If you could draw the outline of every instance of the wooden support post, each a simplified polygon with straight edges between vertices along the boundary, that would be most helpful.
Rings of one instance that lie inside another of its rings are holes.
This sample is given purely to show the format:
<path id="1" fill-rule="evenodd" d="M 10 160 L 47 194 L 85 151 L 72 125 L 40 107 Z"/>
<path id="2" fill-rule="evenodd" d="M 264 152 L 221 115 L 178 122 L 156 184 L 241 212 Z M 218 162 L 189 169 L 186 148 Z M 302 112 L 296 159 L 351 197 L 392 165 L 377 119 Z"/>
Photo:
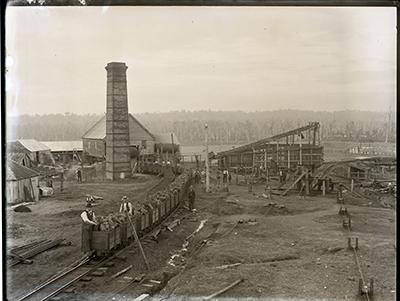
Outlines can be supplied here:
<path id="1" fill-rule="evenodd" d="M 276 163 L 277 161 L 277 166 L 279 169 L 279 141 L 276 141 L 276 152 L 277 156 Z"/>
<path id="2" fill-rule="evenodd" d="M 290 169 L 290 146 L 288 149 L 288 166 L 287 164 L 289 171 Z"/>
<path id="3" fill-rule="evenodd" d="M 301 138 L 302 133 L 300 131 L 300 135 L 299 150 L 299 164 L 302 165 L 302 136 Z"/>
<path id="4" fill-rule="evenodd" d="M 266 171 L 267 167 L 267 147 L 264 151 L 264 168 Z"/>
<path id="5" fill-rule="evenodd" d="M 318 144 L 320 147 L 321 143 L 321 136 L 320 125 L 318 125 L 318 133 L 317 131 L 318 135 Z"/>
<path id="6" fill-rule="evenodd" d="M 354 188 L 354 179 L 351 179 L 351 192 L 353 192 Z"/>
<path id="7" fill-rule="evenodd" d="M 138 244 L 140 250 L 142 254 L 145 264 L 147 268 L 148 271 L 149 269 L 149 265 L 143 249 L 138 236 L 136 230 L 128 213 L 127 211 L 126 214 L 126 215 L 130 224 L 131 225 L 134 237 Z"/>
<path id="8" fill-rule="evenodd" d="M 305 191 L 306 195 L 310 195 L 310 188 L 309 177 L 309 173 L 307 169 L 305 177 Z"/>
<path id="9" fill-rule="evenodd" d="M 308 144 L 311 144 L 311 129 L 308 129 Z"/>
<path id="10" fill-rule="evenodd" d="M 322 193 L 324 197 L 326 194 L 326 180 L 324 180 L 326 179 L 322 180 Z"/>

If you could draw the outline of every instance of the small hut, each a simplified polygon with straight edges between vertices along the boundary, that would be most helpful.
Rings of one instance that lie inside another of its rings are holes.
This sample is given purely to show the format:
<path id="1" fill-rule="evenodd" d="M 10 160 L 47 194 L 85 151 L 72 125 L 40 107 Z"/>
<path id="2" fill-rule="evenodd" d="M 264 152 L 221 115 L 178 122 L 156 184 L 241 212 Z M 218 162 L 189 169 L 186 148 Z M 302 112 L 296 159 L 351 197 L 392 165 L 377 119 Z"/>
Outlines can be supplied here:
<path id="1" fill-rule="evenodd" d="M 38 201 L 39 199 L 39 173 L 27 167 L 21 165 L 11 160 L 7 160 L 6 175 L 6 199 L 8 203 L 16 203 Z"/>

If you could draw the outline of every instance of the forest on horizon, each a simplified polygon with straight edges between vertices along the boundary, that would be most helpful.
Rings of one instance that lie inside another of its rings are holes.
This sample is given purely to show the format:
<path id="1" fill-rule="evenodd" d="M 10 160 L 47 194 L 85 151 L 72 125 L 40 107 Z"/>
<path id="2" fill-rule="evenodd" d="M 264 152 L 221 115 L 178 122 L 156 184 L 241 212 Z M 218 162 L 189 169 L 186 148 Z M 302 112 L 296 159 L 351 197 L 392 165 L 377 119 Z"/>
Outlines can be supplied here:
<path id="1" fill-rule="evenodd" d="M 293 129 L 308 124 L 308 122 L 317 121 L 321 123 L 321 139 L 328 140 L 372 142 L 384 142 L 388 131 L 388 140 L 394 143 L 396 136 L 396 119 L 395 112 L 390 115 L 384 112 L 350 111 L 321 112 L 294 110 L 280 110 L 278 111 L 246 112 L 240 111 L 175 111 L 159 113 L 143 113 L 134 115 L 150 132 L 158 134 L 174 132 L 182 145 L 201 145 L 204 141 L 204 126 L 207 122 L 209 129 L 209 143 L 214 145 L 231 144 L 243 144 Z M 82 115 L 71 113 L 58 114 L 7 116 L 6 127 L 7 140 L 24 139 L 34 139 L 42 141 L 80 140 L 83 134 L 103 116 L 102 114 L 88 114 Z"/>

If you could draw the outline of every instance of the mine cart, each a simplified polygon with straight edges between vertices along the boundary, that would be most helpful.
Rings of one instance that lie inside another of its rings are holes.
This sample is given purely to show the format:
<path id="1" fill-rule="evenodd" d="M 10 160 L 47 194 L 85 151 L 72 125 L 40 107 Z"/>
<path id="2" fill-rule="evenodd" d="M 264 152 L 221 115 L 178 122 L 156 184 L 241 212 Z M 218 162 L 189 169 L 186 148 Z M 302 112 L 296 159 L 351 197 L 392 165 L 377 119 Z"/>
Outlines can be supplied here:
<path id="1" fill-rule="evenodd" d="M 121 241 L 121 231 L 120 226 L 119 226 L 107 231 L 93 231 L 92 234 L 92 239 L 91 246 L 92 250 L 94 250 L 98 256 L 107 255 L 113 250 L 117 248 L 120 245 Z"/>

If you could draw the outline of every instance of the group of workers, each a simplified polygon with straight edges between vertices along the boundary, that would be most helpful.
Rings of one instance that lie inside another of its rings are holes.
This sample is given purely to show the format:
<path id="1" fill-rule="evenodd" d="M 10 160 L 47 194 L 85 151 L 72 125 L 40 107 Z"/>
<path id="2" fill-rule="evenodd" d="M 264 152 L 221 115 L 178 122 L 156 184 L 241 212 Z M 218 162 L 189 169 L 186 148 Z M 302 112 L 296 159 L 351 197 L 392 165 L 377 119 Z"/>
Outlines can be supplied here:
<path id="1" fill-rule="evenodd" d="M 222 171 L 222 183 L 225 184 L 231 184 L 232 177 L 230 172 L 226 169 Z M 221 176 L 221 171 L 219 170 L 217 170 L 216 177 L 218 186 L 220 184 Z"/>

